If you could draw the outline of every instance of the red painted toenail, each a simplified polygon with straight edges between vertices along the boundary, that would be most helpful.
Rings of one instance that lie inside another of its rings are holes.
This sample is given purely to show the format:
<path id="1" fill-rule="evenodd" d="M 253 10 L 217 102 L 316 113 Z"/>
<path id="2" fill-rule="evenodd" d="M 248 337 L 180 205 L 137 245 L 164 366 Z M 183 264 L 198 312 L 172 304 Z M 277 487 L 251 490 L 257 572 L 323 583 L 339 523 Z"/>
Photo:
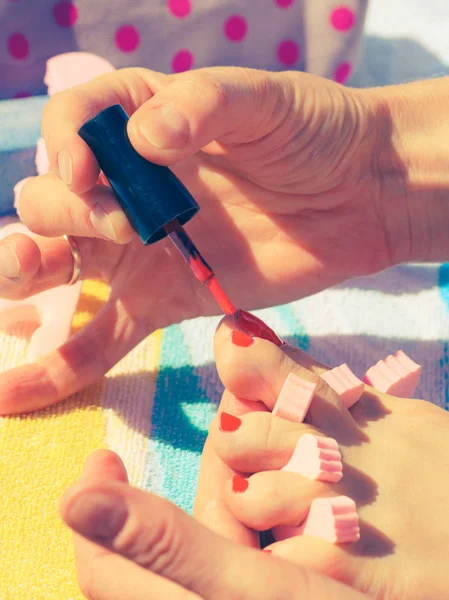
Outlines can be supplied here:
<path id="1" fill-rule="evenodd" d="M 233 344 L 241 347 L 248 347 L 253 344 L 254 341 L 252 337 L 246 333 L 242 331 L 240 331 L 234 330 L 231 335 L 231 339 Z"/>
<path id="2" fill-rule="evenodd" d="M 262 549 L 262 553 L 263 552 L 267 554 L 272 554 L 272 550 L 268 549 Z"/>
<path id="3" fill-rule="evenodd" d="M 273 330 L 269 326 L 256 316 L 243 310 L 238 310 L 235 317 L 241 329 L 251 335 L 271 342 L 280 347 L 283 343 Z"/>
<path id="4" fill-rule="evenodd" d="M 221 412 L 220 417 L 220 427 L 221 431 L 226 432 L 234 432 L 240 427 L 241 423 L 241 419 L 235 416 L 225 412 Z"/>
<path id="5" fill-rule="evenodd" d="M 232 479 L 232 490 L 235 492 L 241 493 L 247 490 L 249 484 L 248 480 L 238 475 L 234 475 Z"/>

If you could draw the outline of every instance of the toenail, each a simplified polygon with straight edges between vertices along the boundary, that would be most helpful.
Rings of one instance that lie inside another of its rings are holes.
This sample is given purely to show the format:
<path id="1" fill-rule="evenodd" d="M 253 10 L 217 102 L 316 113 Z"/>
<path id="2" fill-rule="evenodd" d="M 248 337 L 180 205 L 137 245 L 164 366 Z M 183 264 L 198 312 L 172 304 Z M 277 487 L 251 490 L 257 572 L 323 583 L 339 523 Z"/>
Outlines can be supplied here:
<path id="1" fill-rule="evenodd" d="M 252 337 L 246 333 L 242 331 L 240 331 L 234 330 L 231 334 L 231 340 L 233 344 L 242 347 L 248 347 L 254 343 L 254 341 Z"/>
<path id="2" fill-rule="evenodd" d="M 269 326 L 256 316 L 243 310 L 239 310 L 236 316 L 237 322 L 241 329 L 255 337 L 257 337 L 271 342 L 280 347 L 284 345 L 284 343 Z"/>
<path id="3" fill-rule="evenodd" d="M 262 552 L 268 554 L 272 554 L 272 550 L 268 549 L 262 549 Z"/>
<path id="4" fill-rule="evenodd" d="M 241 423 L 241 419 L 235 416 L 225 412 L 221 412 L 220 417 L 220 430 L 224 432 L 234 432 L 240 427 Z"/>
<path id="5" fill-rule="evenodd" d="M 241 493 L 247 490 L 249 484 L 248 480 L 238 475 L 234 475 L 232 479 L 232 491 L 234 492 Z"/>

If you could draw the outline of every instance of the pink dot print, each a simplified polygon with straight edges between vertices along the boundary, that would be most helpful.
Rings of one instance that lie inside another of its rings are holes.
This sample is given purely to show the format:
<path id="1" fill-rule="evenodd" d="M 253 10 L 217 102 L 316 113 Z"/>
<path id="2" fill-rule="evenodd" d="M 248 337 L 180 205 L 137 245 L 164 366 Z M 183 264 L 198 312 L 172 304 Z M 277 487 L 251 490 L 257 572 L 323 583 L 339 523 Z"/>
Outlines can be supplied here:
<path id="1" fill-rule="evenodd" d="M 351 29 L 355 24 L 356 16 L 353 10 L 346 6 L 340 6 L 332 11 L 330 19 L 332 25 L 336 30 L 341 31 L 347 31 Z"/>
<path id="2" fill-rule="evenodd" d="M 139 32 L 135 26 L 129 25 L 123 25 L 116 31 L 115 38 L 115 43 L 119 50 L 125 53 L 130 53 L 135 51 L 138 47 L 140 43 L 140 36 Z"/>
<path id="3" fill-rule="evenodd" d="M 168 0 L 168 6 L 169 10 L 174 16 L 179 18 L 183 18 L 187 16 L 191 13 L 191 4 L 190 0 Z"/>
<path id="4" fill-rule="evenodd" d="M 225 34 L 228 39 L 233 42 L 238 42 L 242 41 L 245 37 L 247 33 L 247 22 L 245 18 L 239 15 L 233 15 L 225 22 L 224 29 Z"/>
<path id="5" fill-rule="evenodd" d="M 26 98 L 31 96 L 31 94 L 29 92 L 25 91 L 19 91 L 15 93 L 13 97 L 15 99 L 21 99 Z"/>
<path id="6" fill-rule="evenodd" d="M 291 66 L 295 64 L 298 60 L 300 56 L 300 48 L 298 44 L 292 40 L 285 40 L 280 43 L 278 47 L 277 52 L 278 59 L 280 63 L 286 66 Z"/>
<path id="7" fill-rule="evenodd" d="M 294 0 L 275 0 L 275 3 L 281 8 L 287 8 L 291 6 L 293 4 Z"/>
<path id="8" fill-rule="evenodd" d="M 194 56 L 190 51 L 186 50 L 181 50 L 175 54 L 172 60 L 172 71 L 175 73 L 179 73 L 190 70 L 193 66 L 194 60 Z"/>
<path id="9" fill-rule="evenodd" d="M 334 80 L 339 83 L 343 84 L 347 82 L 351 74 L 352 70 L 352 66 L 350 62 L 345 62 L 338 65 L 335 71 L 334 76 Z"/>
<path id="10" fill-rule="evenodd" d="M 8 39 L 7 44 L 9 53 L 12 57 L 16 59 L 21 60 L 25 59 L 29 54 L 29 45 L 28 41 L 25 36 L 21 33 L 13 33 Z"/>
<path id="11" fill-rule="evenodd" d="M 57 25 L 63 28 L 68 28 L 74 26 L 78 18 L 78 10 L 76 6 L 72 2 L 66 1 L 61 1 L 54 5 L 53 11 L 53 15 Z"/>

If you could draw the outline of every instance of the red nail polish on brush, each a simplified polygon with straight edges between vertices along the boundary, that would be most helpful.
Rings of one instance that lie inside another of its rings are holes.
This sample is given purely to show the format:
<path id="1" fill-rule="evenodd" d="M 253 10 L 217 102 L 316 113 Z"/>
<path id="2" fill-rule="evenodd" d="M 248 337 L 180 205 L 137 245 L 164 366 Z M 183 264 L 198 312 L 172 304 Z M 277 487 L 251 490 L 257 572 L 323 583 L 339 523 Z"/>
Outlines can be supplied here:
<path id="1" fill-rule="evenodd" d="M 254 315 L 243 310 L 238 310 L 235 316 L 239 328 L 253 337 L 257 337 L 271 342 L 280 347 L 284 344 L 271 328 L 260 319 Z"/>
<path id="2" fill-rule="evenodd" d="M 235 416 L 225 412 L 221 412 L 220 417 L 220 427 L 221 431 L 226 432 L 234 432 L 240 427 L 241 423 L 241 419 Z"/>
<path id="3" fill-rule="evenodd" d="M 249 485 L 249 484 L 248 480 L 238 475 L 234 475 L 232 479 L 232 491 L 234 492 L 241 493 L 246 491 Z"/>
<path id="4" fill-rule="evenodd" d="M 233 344 L 242 347 L 248 347 L 254 343 L 254 341 L 252 337 L 243 331 L 234 330 L 231 334 L 231 340 Z"/>

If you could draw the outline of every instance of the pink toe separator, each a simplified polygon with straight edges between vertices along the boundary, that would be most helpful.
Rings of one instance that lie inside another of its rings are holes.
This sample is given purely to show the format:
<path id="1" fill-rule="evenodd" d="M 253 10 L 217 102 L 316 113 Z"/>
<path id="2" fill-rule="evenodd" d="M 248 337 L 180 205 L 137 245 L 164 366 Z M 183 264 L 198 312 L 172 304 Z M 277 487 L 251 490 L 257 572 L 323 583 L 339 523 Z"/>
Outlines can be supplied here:
<path id="1" fill-rule="evenodd" d="M 329 498 L 317 498 L 311 504 L 309 512 L 303 524 L 299 527 L 290 527 L 280 526 L 273 529 L 273 533 L 277 541 L 298 535 L 305 535 L 319 538 L 334 544 L 339 544 L 359 541 L 360 537 L 359 519 L 354 501 L 350 498 L 345 496 L 338 496 Z"/>
<path id="2" fill-rule="evenodd" d="M 420 379 L 421 367 L 412 360 L 401 350 L 400 350 L 393 355 L 390 355 L 369 369 L 364 376 L 363 381 L 379 391 L 400 397 L 409 398 L 413 395 Z"/>
<path id="3" fill-rule="evenodd" d="M 281 470 L 286 471 L 293 472 L 310 479 L 331 483 L 336 483 L 341 480 L 343 473 L 343 467 L 341 459 L 341 454 L 338 447 L 338 443 L 332 438 L 323 437 L 312 434 L 304 434 L 299 440 L 289 461 Z"/>
<path id="4" fill-rule="evenodd" d="M 50 96 L 62 91 L 80 84 L 85 83 L 103 74 L 114 71 L 115 67 L 102 57 L 90 53 L 78 52 L 72 52 L 53 56 L 47 61 L 44 82 L 46 85 Z"/>
<path id="5" fill-rule="evenodd" d="M 349 409 L 351 407 L 360 399 L 365 387 L 364 383 L 356 377 L 346 364 L 341 365 L 322 374 L 321 377 L 339 396 L 344 406 Z"/>
<path id="6" fill-rule="evenodd" d="M 290 421 L 302 423 L 304 419 L 312 401 L 314 392 L 317 385 L 304 379 L 290 372 L 282 388 L 272 412 L 272 414 Z"/>
<path id="7" fill-rule="evenodd" d="M 60 347 L 70 336 L 73 319 L 81 291 L 82 283 L 78 282 L 71 286 L 62 286 L 42 292 L 23 300 L 15 301 L 0 299 L 0 325 L 4 326 L 21 319 L 36 321 L 40 324 L 32 335 L 28 348 L 27 359 L 31 361 Z M 47 60 L 45 81 L 50 96 L 79 84 L 87 82 L 101 75 L 116 70 L 113 66 L 103 58 L 93 54 L 80 52 L 59 54 Z M 44 140 L 40 138 L 37 143 L 35 162 L 38 175 L 49 173 L 50 167 Z M 12 233 L 23 233 L 28 235 L 32 233 L 23 225 L 19 223 L 5 226 L 0 233 L 0 239 Z M 17 210 L 20 192 L 28 178 L 17 183 L 14 189 L 15 200 L 14 205 Z"/>
<path id="8" fill-rule="evenodd" d="M 44 81 L 47 86 L 49 96 L 86 82 L 106 73 L 116 70 L 107 60 L 94 54 L 81 52 L 72 52 L 54 56 L 47 61 Z M 39 175 L 45 174 L 50 171 L 50 167 L 44 139 L 40 138 L 37 142 L 35 161 L 36 170 Z M 18 200 L 21 188 L 26 181 L 26 179 L 17 184 L 14 189 L 15 195 L 15 201 L 14 205 L 17 210 Z"/>
<path id="9" fill-rule="evenodd" d="M 47 354 L 57 349 L 70 337 L 73 319 L 81 292 L 82 281 L 70 286 L 61 286 L 41 292 L 22 300 L 12 300 L 0 299 L 0 327 L 7 327 L 20 320 L 34 322 L 38 325 L 30 340 L 27 353 L 27 360 L 33 362 L 40 356 Z M 20 233 L 32 236 L 31 232 L 22 223 L 12 223 L 3 227 L 0 232 L 0 239 L 14 233 Z"/>

